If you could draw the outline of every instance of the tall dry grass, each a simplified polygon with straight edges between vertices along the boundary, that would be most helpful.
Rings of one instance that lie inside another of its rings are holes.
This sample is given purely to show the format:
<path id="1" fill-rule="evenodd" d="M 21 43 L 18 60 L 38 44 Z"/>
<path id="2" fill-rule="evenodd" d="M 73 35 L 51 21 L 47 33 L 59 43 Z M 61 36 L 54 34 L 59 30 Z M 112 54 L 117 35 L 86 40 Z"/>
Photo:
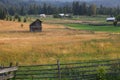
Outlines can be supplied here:
<path id="1" fill-rule="evenodd" d="M 43 24 L 43 32 L 30 33 L 29 30 L 29 24 L 25 22 L 23 28 L 19 26 L 23 23 L 12 22 L 6 21 L 0 21 L 0 63 L 3 64 L 7 64 L 11 62 L 16 63 L 17 61 L 20 65 L 39 64 L 56 63 L 56 60 L 60 58 L 61 62 L 73 62 L 85 60 L 89 60 L 108 59 L 115 59 L 120 57 L 120 42 L 119 44 L 120 35 L 112 35 L 105 33 L 98 33 L 92 34 L 94 33 L 89 33 L 77 30 L 69 30 L 67 29 L 63 26 L 59 25 Z"/>

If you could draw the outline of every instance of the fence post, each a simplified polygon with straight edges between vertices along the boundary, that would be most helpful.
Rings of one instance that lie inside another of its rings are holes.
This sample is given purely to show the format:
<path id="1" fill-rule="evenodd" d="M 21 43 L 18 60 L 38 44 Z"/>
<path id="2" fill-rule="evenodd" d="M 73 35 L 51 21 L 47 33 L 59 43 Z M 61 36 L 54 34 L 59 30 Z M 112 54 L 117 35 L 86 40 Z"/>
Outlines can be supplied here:
<path id="1" fill-rule="evenodd" d="M 16 76 L 16 71 L 14 71 L 13 74 L 14 75 L 13 79 L 15 80 Z M 16 63 L 16 67 L 18 67 L 18 63 Z"/>
<path id="2" fill-rule="evenodd" d="M 2 75 L 2 78 L 0 79 L 4 80 L 5 76 L 4 78 L 4 74 L 0 74 Z M 5 68 L 4 67 L 4 65 L 1 65 L 1 69 Z"/>
<path id="3" fill-rule="evenodd" d="M 61 75 L 60 66 L 60 62 L 61 61 L 57 60 L 57 64 L 58 70 L 58 79 L 61 80 Z"/>
<path id="4" fill-rule="evenodd" d="M 9 68 L 13 66 L 13 65 L 12 61 L 9 65 Z M 12 74 L 13 73 L 9 72 L 7 74 L 8 76 Z M 11 79 L 6 79 L 9 80 Z"/>

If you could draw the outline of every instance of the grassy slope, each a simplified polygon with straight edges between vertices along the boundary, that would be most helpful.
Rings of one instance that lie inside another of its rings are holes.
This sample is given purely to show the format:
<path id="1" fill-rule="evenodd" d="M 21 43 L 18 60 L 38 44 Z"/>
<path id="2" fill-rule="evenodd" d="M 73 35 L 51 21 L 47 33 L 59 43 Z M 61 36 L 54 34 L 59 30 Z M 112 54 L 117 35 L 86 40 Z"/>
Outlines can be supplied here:
<path id="1" fill-rule="evenodd" d="M 43 32 L 39 33 L 30 33 L 29 30 L 29 24 L 27 24 L 25 23 L 23 28 L 20 27 L 21 23 L 13 22 L 0 21 L 0 63 L 3 64 L 7 64 L 10 62 L 19 62 L 20 65 L 35 64 L 41 64 L 52 63 L 56 63 L 56 60 L 60 58 L 61 62 L 74 62 L 84 60 L 88 60 L 107 59 L 113 59 L 120 58 L 120 45 L 119 47 L 120 40 L 119 42 L 120 37 L 119 35 L 99 34 L 95 34 L 89 33 L 91 34 L 85 33 L 83 34 L 82 32 L 74 30 L 68 30 L 63 27 L 64 26 L 55 25 L 51 25 L 43 24 Z"/>

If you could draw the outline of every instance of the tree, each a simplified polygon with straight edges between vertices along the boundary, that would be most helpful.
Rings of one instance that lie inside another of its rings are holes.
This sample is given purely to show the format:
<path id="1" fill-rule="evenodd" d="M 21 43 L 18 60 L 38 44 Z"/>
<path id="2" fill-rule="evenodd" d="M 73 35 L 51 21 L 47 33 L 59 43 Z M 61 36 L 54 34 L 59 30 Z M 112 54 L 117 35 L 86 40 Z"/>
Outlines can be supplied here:
<path id="1" fill-rule="evenodd" d="M 0 19 L 5 19 L 7 15 L 7 11 L 5 7 L 4 9 L 4 7 L 0 6 Z"/>
<path id="2" fill-rule="evenodd" d="M 89 6 L 89 15 L 91 16 L 92 15 L 96 15 L 97 10 L 96 12 L 96 10 L 97 8 L 95 4 L 93 4 Z"/>
<path id="3" fill-rule="evenodd" d="M 43 13 L 46 14 L 47 12 L 47 4 L 45 2 L 43 5 Z"/>
<path id="4" fill-rule="evenodd" d="M 79 7 L 80 9 L 80 5 L 78 1 L 74 2 L 73 1 L 72 7 L 74 16 L 75 15 L 79 15 L 80 12 Z"/>
<path id="5" fill-rule="evenodd" d="M 18 22 L 21 22 L 21 18 L 19 16 L 18 18 Z"/>
<path id="6" fill-rule="evenodd" d="M 12 21 L 12 16 L 9 16 L 9 20 Z"/>
<path id="7" fill-rule="evenodd" d="M 114 26 L 116 26 L 118 22 L 119 20 L 120 22 L 120 15 L 118 15 L 117 14 L 116 19 L 113 23 Z"/>
<path id="8" fill-rule="evenodd" d="M 116 18 L 117 21 L 120 21 L 120 15 L 117 15 Z"/>
<path id="9" fill-rule="evenodd" d="M 14 16 L 15 19 L 18 19 L 19 17 L 18 13 L 17 15 L 16 13 Z"/>
<path id="10" fill-rule="evenodd" d="M 25 11 L 24 13 L 25 9 L 24 11 L 24 6 L 21 6 L 20 13 L 20 15 L 23 15 L 21 16 L 25 15 Z"/>
<path id="11" fill-rule="evenodd" d="M 116 26 L 118 21 L 116 19 L 113 23 L 114 26 Z"/>
<path id="12" fill-rule="evenodd" d="M 81 3 L 81 8 L 82 6 L 81 11 L 82 15 L 86 15 L 87 13 L 87 6 L 85 2 L 82 4 Z"/>
<path id="13" fill-rule="evenodd" d="M 26 18 L 24 18 L 23 22 L 27 22 Z"/>

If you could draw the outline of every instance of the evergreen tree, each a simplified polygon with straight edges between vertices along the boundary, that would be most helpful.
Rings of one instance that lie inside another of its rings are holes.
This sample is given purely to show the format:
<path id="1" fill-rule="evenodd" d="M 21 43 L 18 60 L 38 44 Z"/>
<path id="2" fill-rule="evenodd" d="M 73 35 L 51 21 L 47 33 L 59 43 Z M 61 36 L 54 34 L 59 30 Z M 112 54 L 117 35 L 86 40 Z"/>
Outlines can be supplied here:
<path id="1" fill-rule="evenodd" d="M 18 17 L 18 22 L 21 22 L 21 17 Z"/>
<path id="2" fill-rule="evenodd" d="M 87 6 L 85 2 L 82 4 L 82 15 L 86 15 L 87 13 Z"/>
<path id="3" fill-rule="evenodd" d="M 96 11 L 97 13 L 96 9 L 96 5 L 94 4 L 93 4 L 89 6 L 89 15 L 91 16 L 92 15 L 96 15 Z"/>
<path id="4" fill-rule="evenodd" d="M 21 14 L 22 16 L 26 14 L 25 13 L 24 10 L 25 12 L 24 6 L 21 6 L 20 12 L 20 16 Z"/>
<path id="5" fill-rule="evenodd" d="M 80 10 L 80 6 L 78 0 L 77 2 L 73 2 L 72 8 L 73 6 L 72 10 L 73 8 L 73 14 L 75 15 L 79 15 L 80 11 L 79 8 Z"/>
<path id="6" fill-rule="evenodd" d="M 12 16 L 9 16 L 9 21 L 12 21 Z"/>
<path id="7" fill-rule="evenodd" d="M 23 22 L 27 22 L 26 18 L 24 18 Z"/>
<path id="8" fill-rule="evenodd" d="M 45 2 L 43 5 L 43 9 L 42 10 L 44 14 L 47 14 L 47 6 Z"/>
<path id="9" fill-rule="evenodd" d="M 7 15 L 7 10 L 5 8 L 1 6 L 0 9 L 0 19 L 5 19 Z"/>

